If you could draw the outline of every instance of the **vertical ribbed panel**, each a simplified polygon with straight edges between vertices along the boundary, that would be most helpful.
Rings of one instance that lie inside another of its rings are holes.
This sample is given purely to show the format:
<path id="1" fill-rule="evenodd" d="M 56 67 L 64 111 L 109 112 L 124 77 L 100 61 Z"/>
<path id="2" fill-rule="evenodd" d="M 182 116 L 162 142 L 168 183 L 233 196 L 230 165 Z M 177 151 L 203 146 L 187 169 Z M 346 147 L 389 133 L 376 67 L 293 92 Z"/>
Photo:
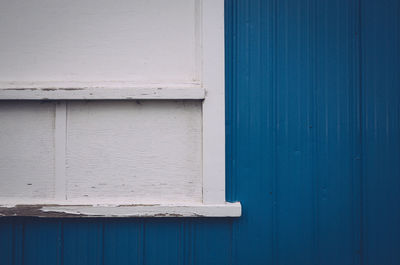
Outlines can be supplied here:
<path id="1" fill-rule="evenodd" d="M 227 199 L 233 201 L 240 200 L 243 206 L 243 214 L 241 218 L 234 222 L 233 229 L 232 260 L 233 264 L 272 264 L 273 258 L 273 250 L 278 247 L 274 238 L 277 225 L 275 221 L 276 175 L 276 109 L 277 105 L 275 84 L 276 80 L 276 11 L 277 7 L 275 1 L 226 1 L 226 96 L 227 166 Z"/>
<path id="2" fill-rule="evenodd" d="M 138 265 L 143 264 L 143 246 L 144 248 L 143 225 L 141 222 L 134 222 L 131 220 L 109 220 L 105 222 L 104 231 L 104 248 L 104 265 L 112 265 L 116 264 L 121 265 Z"/>
<path id="3" fill-rule="evenodd" d="M 63 253 L 61 261 L 63 265 L 75 265 L 98 264 L 102 263 L 104 251 L 103 246 L 103 223 L 96 220 L 70 220 L 63 223 Z"/>
<path id="4" fill-rule="evenodd" d="M 314 244 L 317 255 L 314 259 L 320 264 L 358 264 L 359 260 L 360 240 L 358 230 L 360 226 L 360 161 L 359 90 L 359 35 L 357 31 L 359 27 L 358 4 L 357 0 L 340 0 L 336 1 L 316 1 L 316 19 L 313 24 L 315 31 L 312 35 L 314 53 L 312 82 L 313 90 L 312 94 L 314 107 L 313 111 L 312 138 L 315 148 L 312 152 L 313 160 L 314 189 L 315 211 Z"/>
<path id="5" fill-rule="evenodd" d="M 13 224 L 11 220 L 7 219 L 1 220 L 0 218 L 0 253 L 1 259 L 0 264 L 5 265 L 12 265 L 13 263 L 13 253 L 14 243 L 13 245 L 15 235 L 14 230 Z"/>
<path id="6" fill-rule="evenodd" d="M 400 1 L 390 0 L 375 1 L 371 0 L 364 0 L 361 4 L 361 17 L 362 25 L 361 38 L 362 98 L 362 133 L 363 166 L 362 170 L 363 186 L 363 256 L 364 264 L 400 264 L 400 125 Z"/>
<path id="7" fill-rule="evenodd" d="M 18 228 L 21 238 L 17 238 L 16 240 L 22 240 L 21 244 L 18 244 L 21 249 L 15 251 L 16 255 L 18 253 L 22 256 L 15 259 L 21 261 L 16 264 L 26 265 L 49 264 L 59 264 L 62 258 L 61 254 L 62 246 L 61 235 L 60 222 L 56 220 L 27 219 L 23 224 L 23 226 Z M 86 256 L 80 258 L 87 258 L 87 253 Z M 74 259 L 78 257 L 70 257 Z"/>
<path id="8" fill-rule="evenodd" d="M 45 265 L 133 264 L 142 265 L 186 264 L 245 265 L 271 264 L 291 265 L 312 264 L 331 265 L 348 264 L 383 265 L 400 264 L 400 1 L 396 0 L 226 0 L 226 72 L 227 200 L 243 202 L 243 216 L 238 219 L 177 218 L 167 219 L 54 219 L 14 218 L 0 219 L 0 265 L 40 264 Z"/>

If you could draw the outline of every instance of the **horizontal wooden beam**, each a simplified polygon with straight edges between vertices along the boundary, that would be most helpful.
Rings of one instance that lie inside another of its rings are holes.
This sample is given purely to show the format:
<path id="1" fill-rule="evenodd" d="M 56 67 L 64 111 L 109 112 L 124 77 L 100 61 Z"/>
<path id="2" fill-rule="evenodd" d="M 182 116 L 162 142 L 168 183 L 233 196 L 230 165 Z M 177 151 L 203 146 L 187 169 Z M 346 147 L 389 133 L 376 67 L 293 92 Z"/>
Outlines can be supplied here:
<path id="1" fill-rule="evenodd" d="M 140 86 L 130 83 L 70 83 L 48 83 L 0 83 L 0 100 L 132 100 L 139 99 L 143 100 L 160 99 L 205 99 L 205 91 L 199 84 L 153 84 Z"/>
<path id="2" fill-rule="evenodd" d="M 229 203 L 209 205 L 199 204 L 177 205 L 173 204 L 169 205 L 157 204 L 139 205 L 141 204 L 133 205 L 0 205 L 0 217 L 13 216 L 55 217 L 241 217 L 241 204 L 237 202 L 235 203 Z"/>

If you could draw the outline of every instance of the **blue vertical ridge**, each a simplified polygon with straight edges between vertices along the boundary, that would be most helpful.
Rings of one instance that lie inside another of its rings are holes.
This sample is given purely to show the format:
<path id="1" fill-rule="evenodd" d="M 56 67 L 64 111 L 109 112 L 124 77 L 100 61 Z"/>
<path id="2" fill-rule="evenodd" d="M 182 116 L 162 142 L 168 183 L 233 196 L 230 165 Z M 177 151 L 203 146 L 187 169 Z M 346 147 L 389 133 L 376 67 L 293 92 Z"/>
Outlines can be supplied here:
<path id="1" fill-rule="evenodd" d="M 351 145 L 352 153 L 351 174 L 352 178 L 351 187 L 351 211 L 352 237 L 351 242 L 352 260 L 352 264 L 356 265 L 363 264 L 362 257 L 362 234 L 362 213 L 363 209 L 362 192 L 362 126 L 362 103 L 361 60 L 362 56 L 361 35 L 361 0 L 356 0 L 352 3 L 354 10 L 349 7 L 349 16 L 350 18 L 354 17 L 354 36 L 351 40 L 349 50 L 353 50 L 349 57 L 349 64 L 352 64 L 349 70 L 351 71 L 351 78 L 349 81 L 349 85 L 355 88 L 348 92 L 348 97 L 352 100 L 353 104 L 349 104 L 348 109 L 349 114 L 353 117 L 353 125 L 350 129 L 350 135 L 354 140 Z"/>
<path id="2" fill-rule="evenodd" d="M 58 243 L 58 259 L 57 264 L 64 265 L 64 225 L 63 221 L 58 219 L 58 228 L 59 232 Z"/>
<path id="3" fill-rule="evenodd" d="M 231 258 L 231 226 L 232 218 L 226 218 L 222 219 L 216 218 L 197 218 L 192 220 L 196 228 L 194 232 L 194 248 L 195 265 L 229 265 Z"/>
<path id="4" fill-rule="evenodd" d="M 358 172 L 354 170 L 354 158 L 357 151 L 353 146 L 358 140 L 358 135 L 353 132 L 357 130 L 357 99 L 358 87 L 353 80 L 358 78 L 357 70 L 358 62 L 355 57 L 358 51 L 354 44 L 354 39 L 357 27 L 357 3 L 353 1 L 333 1 L 329 2 L 319 2 L 317 8 L 318 22 L 314 36 L 317 41 L 316 48 L 316 75 L 313 79 L 316 83 L 318 108 L 316 112 L 318 119 L 315 129 L 318 131 L 316 141 L 318 147 L 316 153 L 317 162 L 316 166 L 318 178 L 318 194 L 319 248 L 318 252 L 320 264 L 349 264 L 353 262 L 354 236 L 353 238 L 354 219 L 352 207 L 355 199 L 352 188 L 354 181 L 358 176 Z"/>
<path id="5" fill-rule="evenodd" d="M 39 264 L 43 265 L 52 264 L 59 264 L 59 243 L 60 231 L 58 221 L 54 219 L 44 220 L 30 218 L 24 219 L 23 230 L 23 236 L 22 265 L 35 265 Z"/>
<path id="6" fill-rule="evenodd" d="M 266 163 L 270 164 L 269 158 L 273 156 L 268 152 L 271 139 L 270 133 L 265 130 L 270 122 L 269 106 L 265 102 L 270 92 L 266 88 L 271 77 L 270 70 L 270 64 L 268 58 L 272 58 L 271 53 L 270 39 L 265 38 L 265 31 L 269 32 L 271 27 L 271 17 L 264 15 L 270 12 L 271 1 L 236 1 L 231 4 L 238 15 L 235 24 L 231 27 L 236 30 L 233 46 L 237 47 L 234 54 L 236 60 L 233 72 L 227 78 L 231 77 L 234 81 L 227 80 L 227 84 L 233 81 L 232 87 L 227 87 L 227 93 L 235 96 L 227 104 L 236 116 L 234 120 L 235 136 L 232 148 L 235 152 L 234 158 L 236 167 L 232 175 L 236 176 L 236 195 L 243 204 L 243 216 L 234 223 L 233 234 L 233 245 L 234 264 L 241 264 L 245 262 L 253 264 L 261 264 L 266 261 L 258 258 L 260 253 L 264 253 L 271 259 L 272 246 L 271 235 L 271 230 L 267 229 L 257 230 L 257 226 L 271 226 L 272 196 L 266 189 L 271 187 L 270 173 L 262 170 Z M 244 239 L 248 244 L 247 248 L 240 247 Z M 247 241 L 251 235 L 253 240 Z M 259 117 L 266 117 L 265 121 Z M 250 192 L 254 196 L 247 196 Z M 250 152 L 255 155 L 249 156 Z M 254 215 L 258 211 L 258 216 Z"/>
<path id="7" fill-rule="evenodd" d="M 142 221 L 135 219 L 125 220 L 108 220 L 104 221 L 104 239 L 103 243 L 104 247 L 103 254 L 104 258 L 103 259 L 104 265 L 111 265 L 115 264 L 126 265 L 143 265 L 143 264 L 140 258 L 143 254 L 141 250 L 142 243 Z"/>
<path id="8" fill-rule="evenodd" d="M 358 187 L 359 194 L 359 198 L 357 198 L 359 201 L 359 222 L 355 223 L 360 226 L 356 228 L 359 233 L 359 263 L 364 265 L 364 235 L 365 237 L 364 228 L 364 191 L 363 162 L 364 158 L 363 143 L 363 115 L 364 111 L 363 106 L 363 56 L 362 42 L 363 30 L 362 22 L 363 18 L 362 7 L 362 0 L 358 0 L 358 64 L 359 62 L 358 71 L 359 98 L 358 102 L 359 106 L 358 115 L 359 113 L 357 122 L 359 127 L 358 144 L 359 153 L 357 157 L 359 161 L 359 182 L 357 183 Z"/>
<path id="9" fill-rule="evenodd" d="M 178 220 L 175 218 L 159 219 L 161 218 L 153 218 L 149 219 L 146 219 L 144 231 L 145 231 L 144 238 L 145 236 L 144 249 L 144 255 L 145 257 L 144 264 L 148 265 L 167 264 L 180 264 L 182 257 L 180 254 L 180 249 L 179 249 L 181 237 L 181 224 L 182 220 Z"/>
<path id="10" fill-rule="evenodd" d="M 226 80 L 225 84 L 226 126 L 226 201 L 237 201 L 236 185 L 237 181 L 236 176 L 236 145 L 232 143 L 237 142 L 236 133 L 236 122 L 235 124 L 236 114 L 235 109 L 236 95 L 235 82 L 237 73 L 236 69 L 237 65 L 235 60 L 237 51 L 236 41 L 237 39 L 237 29 L 236 24 L 237 15 L 235 5 L 237 4 L 237 0 L 230 1 L 225 1 L 225 80 Z M 236 255 L 237 243 L 235 236 L 237 228 L 236 224 L 230 224 L 230 231 L 231 241 L 230 246 L 231 252 L 229 256 L 228 264 L 236 264 L 237 259 Z M 191 242 L 192 244 L 192 259 L 193 265 L 195 260 L 195 250 L 194 248 L 196 239 L 194 229 L 198 227 L 193 223 L 192 228 Z"/>
<path id="11" fill-rule="evenodd" d="M 13 221 L 13 242 L 12 240 L 13 246 L 13 260 L 12 264 L 15 265 L 21 265 L 23 264 L 23 260 L 24 254 L 23 256 L 24 248 L 24 230 L 25 232 L 23 220 L 22 218 L 16 218 L 14 219 L 9 219 Z"/>
<path id="12" fill-rule="evenodd" d="M 278 0 L 274 0 L 271 8 L 273 20 L 272 23 L 273 24 L 271 38 L 273 39 L 272 44 L 272 52 L 276 56 L 272 56 L 272 60 L 271 75 L 272 75 L 270 84 L 271 88 L 271 115 L 272 119 L 271 121 L 273 134 L 271 138 L 273 143 L 271 147 L 273 156 L 271 159 L 272 191 L 272 212 L 271 210 L 272 218 L 271 226 L 272 232 L 271 242 L 272 248 L 272 253 L 271 257 L 273 265 L 279 264 L 278 253 L 278 237 L 277 228 L 278 224 L 277 215 L 277 211 L 278 195 L 277 191 L 278 171 L 277 163 L 278 149 L 278 104 L 277 106 L 278 98 L 278 82 L 277 78 L 278 66 L 278 62 L 276 54 L 278 53 L 279 46 L 278 45 L 278 32 L 279 28 L 278 21 Z"/>
<path id="13" fill-rule="evenodd" d="M 145 249 L 146 243 L 146 223 L 144 222 L 143 221 L 141 229 L 142 233 L 141 242 L 142 243 L 141 248 L 142 260 L 141 258 L 142 262 L 142 265 L 145 265 L 146 263 L 146 253 Z"/>
<path id="14" fill-rule="evenodd" d="M 13 257 L 12 258 L 14 245 L 13 242 L 13 235 L 14 233 L 13 228 L 13 224 L 6 219 L 2 220 L 0 218 L 0 248 L 4 254 L 0 256 L 0 264 L 5 265 L 12 265 Z"/>
<path id="15" fill-rule="evenodd" d="M 102 220 L 101 225 L 101 248 L 100 246 L 101 252 L 101 265 L 105 265 L 105 222 L 106 221 Z"/>
<path id="16" fill-rule="evenodd" d="M 399 8 L 400 2 L 396 0 L 388 0 L 378 1 L 363 0 L 361 8 L 362 16 L 362 92 L 363 108 L 362 119 L 363 139 L 362 137 L 363 153 L 363 238 L 364 249 L 363 256 L 364 264 L 398 264 L 400 259 L 398 248 L 400 244 L 400 205 L 399 201 L 400 187 L 400 151 L 399 147 L 400 123 L 398 108 L 400 103 L 399 94 L 400 81 L 399 76 L 400 57 L 399 52 Z"/>
<path id="17" fill-rule="evenodd" d="M 317 117 L 318 113 L 317 111 L 318 101 L 316 96 L 317 94 L 317 85 L 318 81 L 317 76 L 317 65 L 316 54 L 317 52 L 315 35 L 317 34 L 317 28 L 319 24 L 317 18 L 317 12 L 319 5 L 318 1 L 309 0 L 307 4 L 309 16 L 307 22 L 308 26 L 308 47 L 309 51 L 308 62 L 310 66 L 310 77 L 309 108 L 309 113 L 307 118 L 308 134 L 312 139 L 310 145 L 310 162 L 312 186 L 311 188 L 312 192 L 312 217 L 313 229 L 312 231 L 313 237 L 312 249 L 313 248 L 312 264 L 321 264 L 320 251 L 320 245 L 319 241 L 320 237 L 319 198 L 319 186 L 318 163 L 317 148 L 319 140 L 318 134 L 316 128 L 318 128 Z"/>
<path id="18" fill-rule="evenodd" d="M 102 219 L 95 220 L 79 219 L 72 219 L 64 221 L 63 230 L 64 235 L 63 238 L 63 265 L 80 265 L 103 264 L 103 224 Z"/>

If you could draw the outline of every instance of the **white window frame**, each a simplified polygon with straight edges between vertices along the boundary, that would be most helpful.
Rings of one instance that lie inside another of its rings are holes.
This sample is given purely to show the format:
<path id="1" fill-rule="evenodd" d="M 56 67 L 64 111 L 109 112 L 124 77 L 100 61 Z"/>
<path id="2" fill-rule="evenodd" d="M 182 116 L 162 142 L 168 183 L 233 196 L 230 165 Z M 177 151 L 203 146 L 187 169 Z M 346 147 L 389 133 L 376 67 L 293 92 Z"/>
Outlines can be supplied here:
<path id="1" fill-rule="evenodd" d="M 80 206 L 64 204 L 60 205 L 34 206 L 0 205 L 0 215 L 66 216 L 107 216 L 130 217 L 134 216 L 145 217 L 149 216 L 164 217 L 170 216 L 177 217 L 192 217 L 197 216 L 220 217 L 236 217 L 241 215 L 241 206 L 239 202 L 229 203 L 225 201 L 225 134 L 224 51 L 224 0 L 195 0 L 198 10 L 199 32 L 200 84 L 182 85 L 138 87 L 125 83 L 116 84 L 98 83 L 39 83 L 35 82 L 24 84 L 16 82 L 10 83 L 0 83 L 0 100 L 61 100 L 61 106 L 57 106 L 56 112 L 66 112 L 62 105 L 64 100 L 129 100 L 152 99 L 187 99 L 202 100 L 203 130 L 203 202 L 199 204 L 191 204 L 123 205 L 90 205 Z"/>

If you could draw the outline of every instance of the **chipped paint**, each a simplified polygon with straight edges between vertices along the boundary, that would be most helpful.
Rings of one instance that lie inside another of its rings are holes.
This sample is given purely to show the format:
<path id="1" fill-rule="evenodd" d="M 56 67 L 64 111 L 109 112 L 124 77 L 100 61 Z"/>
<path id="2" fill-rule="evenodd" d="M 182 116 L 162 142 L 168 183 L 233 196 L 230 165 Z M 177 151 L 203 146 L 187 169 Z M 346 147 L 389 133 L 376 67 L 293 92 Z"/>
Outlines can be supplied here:
<path id="1" fill-rule="evenodd" d="M 238 203 L 228 203 L 216 205 L 190 204 L 192 205 L 177 205 L 173 204 L 169 205 L 155 204 L 106 205 L 58 205 L 54 204 L 40 205 L 4 205 L 0 206 L 0 217 L 13 216 L 25 216 L 48 217 L 237 217 L 241 216 L 241 204 L 237 202 Z"/>
<path id="2" fill-rule="evenodd" d="M 189 87 L 180 85 L 176 87 L 171 87 L 167 83 L 164 88 L 156 87 L 140 87 L 130 86 L 112 87 L 105 84 L 93 85 L 92 87 L 81 84 L 66 84 L 69 85 L 75 85 L 75 87 L 64 87 L 63 84 L 39 84 L 35 87 L 27 87 L 23 88 L 19 87 L 9 87 L 5 84 L 0 84 L 0 100 L 41 100 L 44 98 L 52 100 L 107 100 L 123 100 L 146 99 L 198 99 L 200 100 L 205 98 L 205 90 L 199 86 L 195 85 Z"/>

